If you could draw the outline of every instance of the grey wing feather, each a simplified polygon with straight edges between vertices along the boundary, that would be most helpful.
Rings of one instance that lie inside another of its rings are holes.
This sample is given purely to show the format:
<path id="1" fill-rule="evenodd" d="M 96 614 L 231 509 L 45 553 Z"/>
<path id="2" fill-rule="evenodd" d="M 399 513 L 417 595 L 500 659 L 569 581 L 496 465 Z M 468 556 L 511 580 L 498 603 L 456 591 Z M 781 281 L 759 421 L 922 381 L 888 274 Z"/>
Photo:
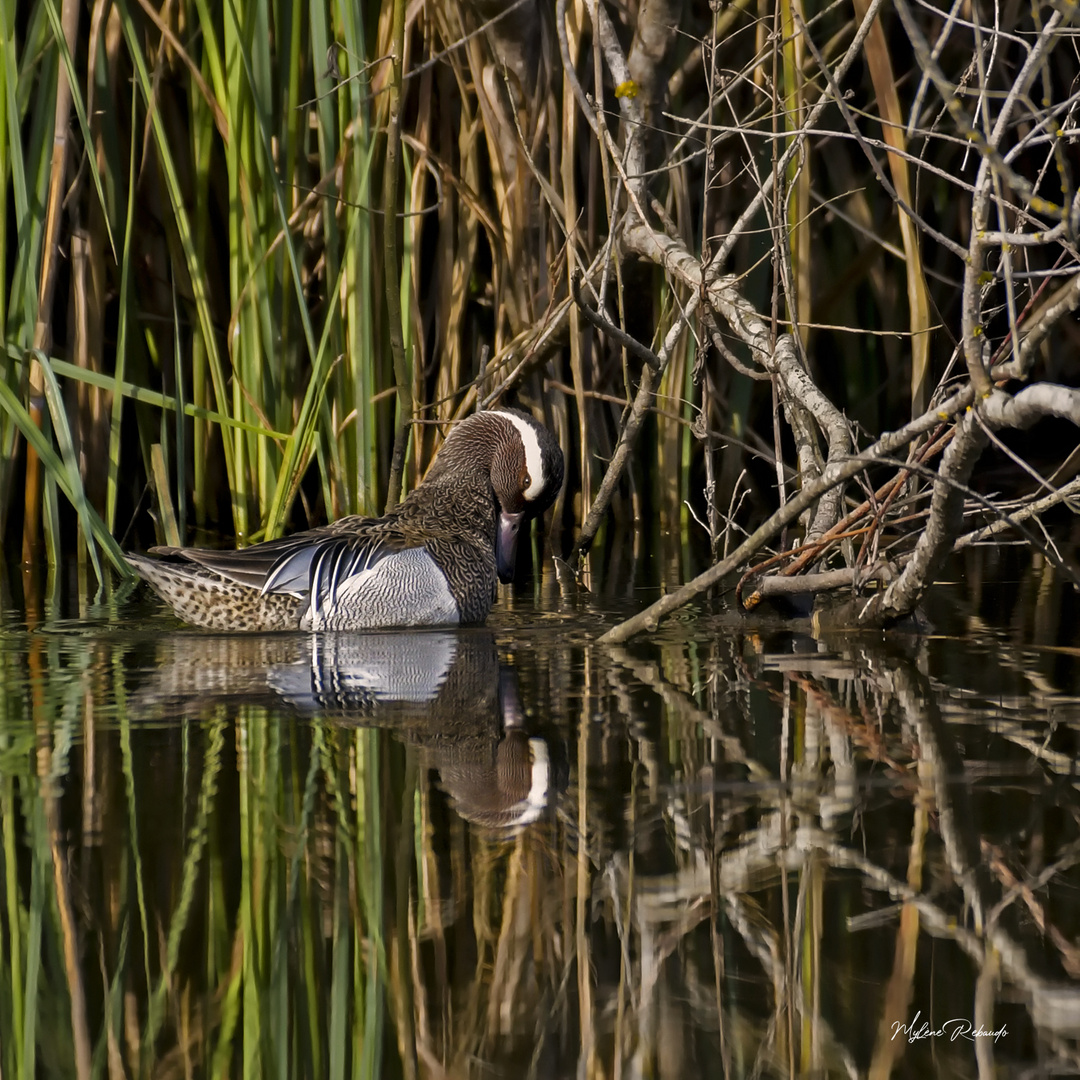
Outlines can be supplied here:
<path id="1" fill-rule="evenodd" d="M 317 590 L 323 598 L 334 595 L 340 582 L 350 574 L 369 568 L 387 553 L 384 545 L 368 537 L 336 534 L 320 529 L 300 533 L 237 550 L 159 547 L 151 549 L 154 554 L 186 560 L 202 566 L 238 584 L 257 590 L 260 594 L 283 593 L 301 597 Z"/>
<path id="2" fill-rule="evenodd" d="M 279 563 L 286 562 L 291 555 L 300 555 L 317 547 L 320 538 L 309 531 L 235 550 L 157 547 L 151 549 L 152 554 L 178 558 L 200 565 L 236 583 L 264 592 L 271 591 L 265 588 L 268 577 Z"/>
<path id="3" fill-rule="evenodd" d="M 385 546 L 368 538 L 340 536 L 327 538 L 281 554 L 270 568 L 261 587 L 261 593 L 286 592 L 300 597 L 310 592 L 312 609 L 316 612 L 322 604 L 335 602 L 340 583 L 350 576 L 372 567 L 386 554 Z"/>

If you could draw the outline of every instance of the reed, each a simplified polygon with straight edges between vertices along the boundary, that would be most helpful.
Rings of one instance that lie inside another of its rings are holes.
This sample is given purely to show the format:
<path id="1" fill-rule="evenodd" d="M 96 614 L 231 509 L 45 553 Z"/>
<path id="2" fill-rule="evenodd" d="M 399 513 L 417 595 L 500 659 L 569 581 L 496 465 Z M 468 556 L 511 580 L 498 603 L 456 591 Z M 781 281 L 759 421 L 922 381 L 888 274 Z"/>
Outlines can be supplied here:
<path id="1" fill-rule="evenodd" d="M 807 111 L 851 38 L 850 20 L 793 0 L 698 14 L 661 46 L 634 38 L 628 57 L 637 74 L 615 87 L 586 2 L 560 5 L 566 57 L 540 4 L 485 22 L 482 6 L 447 0 L 421 7 L 217 0 L 104 4 L 0 3 L 0 326 L 0 526 L 9 549 L 52 564 L 79 549 L 100 578 L 127 547 L 208 533 L 243 544 L 352 512 L 375 513 L 420 479 L 450 421 L 477 406 L 512 401 L 545 412 L 573 466 L 556 515 L 559 541 L 591 508 L 641 380 L 640 360 L 581 321 L 567 290 L 572 273 L 586 270 L 587 294 L 639 341 L 659 346 L 693 298 L 667 268 L 626 261 L 620 231 L 633 208 L 697 259 L 722 247 L 787 147 L 802 147 L 777 180 L 772 203 L 737 226 L 726 266 L 757 313 L 801 330 L 811 367 L 841 409 L 875 429 L 897 426 L 919 408 L 945 365 L 932 351 L 935 320 L 960 302 L 954 252 L 934 234 L 964 236 L 964 142 L 924 121 L 922 82 L 909 100 L 902 63 L 880 23 L 867 38 L 852 99 L 881 138 L 889 177 L 833 110 L 807 131 Z M 721 339 L 743 368 L 721 361 L 705 324 L 673 348 L 645 439 L 611 504 L 615 523 L 629 524 L 655 509 L 683 564 L 696 560 L 700 518 L 716 546 L 722 508 L 735 507 L 741 524 L 775 505 L 789 436 L 774 429 L 772 392 L 746 379 L 747 347 L 733 335 Z M 957 81 L 970 66 L 965 37 L 943 38 L 936 62 Z M 1064 123 L 1064 76 L 1046 67 L 1048 109 Z M 646 11 L 621 11 L 629 35 Z M 642 175 L 626 176 L 631 151 Z M 647 80 L 664 71 L 663 94 Z"/>

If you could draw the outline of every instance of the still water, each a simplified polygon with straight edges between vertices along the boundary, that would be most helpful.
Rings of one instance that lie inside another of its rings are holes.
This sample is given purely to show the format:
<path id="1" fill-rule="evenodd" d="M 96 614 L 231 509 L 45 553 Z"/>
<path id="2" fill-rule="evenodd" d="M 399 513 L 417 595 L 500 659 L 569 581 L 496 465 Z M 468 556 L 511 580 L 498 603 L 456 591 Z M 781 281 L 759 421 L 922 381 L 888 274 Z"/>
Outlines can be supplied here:
<path id="1" fill-rule="evenodd" d="M 7 581 L 0 624 L 0 1063 L 4 1077 L 507 1077 L 1054 1076 L 1080 1073 L 1080 643 L 1063 589 L 1035 568 L 992 595 L 976 574 L 935 594 L 932 633 L 811 637 L 809 626 L 757 623 L 699 609 L 622 648 L 597 648 L 594 638 L 651 596 L 560 596 L 554 584 L 504 597 L 485 629 L 426 633 L 230 636 L 181 629 L 144 590 L 95 602 L 15 604 Z"/>

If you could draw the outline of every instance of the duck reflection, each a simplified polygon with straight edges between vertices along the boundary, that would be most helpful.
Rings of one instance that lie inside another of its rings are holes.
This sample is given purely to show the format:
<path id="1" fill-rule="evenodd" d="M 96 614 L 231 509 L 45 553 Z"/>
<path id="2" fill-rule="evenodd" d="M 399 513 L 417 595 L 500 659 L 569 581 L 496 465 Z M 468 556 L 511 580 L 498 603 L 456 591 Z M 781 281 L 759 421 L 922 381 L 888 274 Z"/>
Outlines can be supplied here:
<path id="1" fill-rule="evenodd" d="M 461 818 L 481 826 L 503 829 L 525 826 L 539 818 L 548 802 L 553 783 L 549 749 L 545 740 L 529 733 L 519 694 L 517 676 L 511 665 L 500 662 L 494 636 L 484 631 L 390 631 L 375 633 L 329 633 L 264 637 L 175 634 L 158 650 L 154 683 L 138 694 L 143 706 L 171 713 L 232 699 L 279 709 L 283 704 L 296 715 L 343 724 L 389 729 L 417 750 L 422 766 L 438 771 L 439 783 Z"/>
<path id="2" fill-rule="evenodd" d="M 270 671 L 269 683 L 297 712 L 343 722 L 391 726 L 419 749 L 422 764 L 439 772 L 440 784 L 462 817 L 481 826 L 511 828 L 537 820 L 547 803 L 551 781 L 550 758 L 545 740 L 528 735 L 514 668 L 499 661 L 493 636 L 483 633 L 419 632 L 315 635 L 311 639 L 310 662 L 276 666 Z"/>

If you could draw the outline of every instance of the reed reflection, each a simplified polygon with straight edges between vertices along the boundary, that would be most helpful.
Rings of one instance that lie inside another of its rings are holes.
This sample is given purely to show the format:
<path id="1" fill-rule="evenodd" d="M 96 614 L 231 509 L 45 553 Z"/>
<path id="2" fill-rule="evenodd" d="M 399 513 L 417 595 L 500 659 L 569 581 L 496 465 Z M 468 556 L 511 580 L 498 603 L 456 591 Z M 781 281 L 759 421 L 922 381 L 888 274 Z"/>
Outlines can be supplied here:
<path id="1" fill-rule="evenodd" d="M 145 717 L 176 715 L 195 705 L 201 708 L 229 701 L 285 707 L 297 716 L 341 725 L 383 728 L 417 750 L 420 768 L 437 772 L 440 784 L 463 819 L 486 827 L 509 828 L 535 822 L 547 804 L 552 782 L 551 754 L 545 740 L 528 732 L 514 668 L 499 659 L 493 634 L 481 630 L 366 633 L 329 633 L 299 636 L 213 637 L 178 634 L 162 642 L 152 680 L 137 693 L 138 711 Z"/>
<path id="2" fill-rule="evenodd" d="M 123 1073 L 423 1076 L 837 1074 L 965 1076 L 1034 1059 L 1067 1063 L 1080 1047 L 1076 893 L 1080 864 L 1075 748 L 1080 701 L 1061 658 L 1019 658 L 1000 640 L 931 653 L 921 639 L 855 640 L 703 633 L 603 651 L 564 631 L 233 637 L 184 633 L 95 639 L 55 630 L 8 638 L 4 665 L 0 808 L 7 873 L 0 922 L 12 969 L 0 973 L 0 1038 L 24 1032 L 16 1075 L 51 1074 L 56 1061 L 92 1064 L 112 1046 Z M 1007 1035 L 955 1041 L 919 1032 L 955 1020 Z"/>

